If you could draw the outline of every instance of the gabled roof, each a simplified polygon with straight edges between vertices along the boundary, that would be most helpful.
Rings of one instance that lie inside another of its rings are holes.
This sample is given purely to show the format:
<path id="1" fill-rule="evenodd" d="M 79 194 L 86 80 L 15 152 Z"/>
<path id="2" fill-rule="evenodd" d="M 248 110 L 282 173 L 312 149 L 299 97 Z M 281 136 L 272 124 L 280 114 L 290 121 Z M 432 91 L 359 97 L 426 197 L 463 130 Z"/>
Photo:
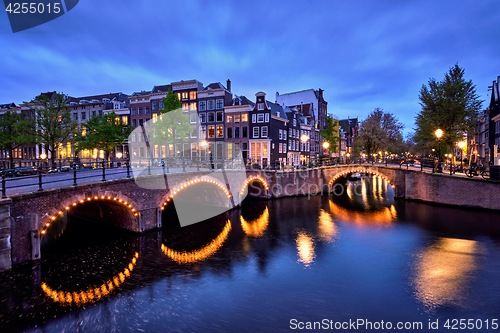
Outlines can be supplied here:
<path id="1" fill-rule="evenodd" d="M 251 101 L 245 96 L 239 96 L 235 95 L 235 99 L 234 97 L 233 100 L 232 105 L 249 105 L 252 107 L 256 106 L 255 105 L 255 103 Z M 238 100 L 239 102 L 240 103 L 236 104 Z"/>
<path id="2" fill-rule="evenodd" d="M 164 85 L 154 86 L 152 90 L 151 89 L 151 93 L 168 92 L 170 90 L 172 90 L 172 85 L 170 84 L 166 84 L 168 85 Z"/>
<path id="3" fill-rule="evenodd" d="M 81 100 L 86 100 L 90 102 L 92 100 L 98 100 L 102 103 L 102 99 L 106 98 L 110 100 L 121 101 L 127 101 L 129 96 L 124 94 L 120 92 L 118 93 L 113 93 L 98 95 L 79 97 L 69 97 L 69 101 L 72 102 L 77 102 L 77 103 Z"/>
<path id="4" fill-rule="evenodd" d="M 226 88 L 219 82 L 215 83 L 212 83 L 206 86 L 203 90 L 203 91 L 210 90 L 218 89 L 222 89 L 226 90 Z"/>
<path id="5" fill-rule="evenodd" d="M 138 92 L 134 92 L 130 95 L 133 96 L 142 96 L 150 94 L 150 92 L 148 91 L 142 91 Z"/>
<path id="6" fill-rule="evenodd" d="M 0 104 L 0 109 L 7 109 L 16 108 L 16 107 L 15 103 L 9 103 L 7 104 Z"/>
<path id="7" fill-rule="evenodd" d="M 280 105 L 266 100 L 266 103 L 271 112 L 271 115 L 287 120 L 285 113 L 284 109 Z M 278 117 L 278 113 L 279 111 L 279 115 Z"/>

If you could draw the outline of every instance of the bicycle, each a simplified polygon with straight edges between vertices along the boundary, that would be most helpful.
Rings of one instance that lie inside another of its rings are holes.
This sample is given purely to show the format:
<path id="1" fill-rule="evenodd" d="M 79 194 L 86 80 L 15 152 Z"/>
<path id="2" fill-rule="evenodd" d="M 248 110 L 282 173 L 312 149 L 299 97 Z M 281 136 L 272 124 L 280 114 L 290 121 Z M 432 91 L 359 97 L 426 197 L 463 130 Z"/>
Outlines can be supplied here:
<path id="1" fill-rule="evenodd" d="M 484 179 L 490 178 L 489 177 L 489 170 L 487 170 L 484 166 L 478 167 L 471 166 L 471 168 L 466 170 L 465 169 L 465 174 L 470 178 L 474 177 L 475 176 L 479 176 L 479 175 Z"/>

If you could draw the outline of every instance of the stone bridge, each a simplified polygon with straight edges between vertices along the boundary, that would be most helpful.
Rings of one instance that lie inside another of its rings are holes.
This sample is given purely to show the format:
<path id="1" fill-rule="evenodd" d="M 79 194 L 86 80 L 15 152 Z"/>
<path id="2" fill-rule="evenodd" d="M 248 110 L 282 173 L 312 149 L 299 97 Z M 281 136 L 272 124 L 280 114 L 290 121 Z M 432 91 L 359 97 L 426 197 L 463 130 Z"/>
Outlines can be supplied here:
<path id="1" fill-rule="evenodd" d="M 0 271 L 11 268 L 11 264 L 40 259 L 40 243 L 53 225 L 65 220 L 68 214 L 90 219 L 102 221 L 137 232 L 142 232 L 161 227 L 163 210 L 177 200 L 194 201 L 200 205 L 221 207 L 220 213 L 240 204 L 246 196 L 266 198 L 300 195 L 311 195 L 334 192 L 341 188 L 351 174 L 358 172 L 382 176 L 394 189 L 395 197 L 447 204 L 495 209 L 500 209 L 500 186 L 498 182 L 482 181 L 428 173 L 391 167 L 364 165 L 345 165 L 290 172 L 272 171 L 237 171 L 227 170 L 221 173 L 215 172 L 192 172 L 169 174 L 167 182 L 165 176 L 147 176 L 107 181 L 16 195 L 0 201 Z"/>

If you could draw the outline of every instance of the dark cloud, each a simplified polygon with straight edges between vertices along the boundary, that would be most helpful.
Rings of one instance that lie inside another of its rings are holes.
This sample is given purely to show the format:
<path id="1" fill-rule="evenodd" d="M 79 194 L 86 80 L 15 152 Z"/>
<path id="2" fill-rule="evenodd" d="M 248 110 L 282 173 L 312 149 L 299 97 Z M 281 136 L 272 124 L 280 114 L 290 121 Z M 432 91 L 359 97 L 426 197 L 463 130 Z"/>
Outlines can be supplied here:
<path id="1" fill-rule="evenodd" d="M 55 90 L 78 96 L 120 91 L 127 93 L 178 80 L 195 78 L 206 84 L 230 78 L 233 82 L 233 92 L 253 98 L 256 91 L 265 91 L 272 101 L 276 91 L 285 92 L 313 88 L 324 88 L 330 112 L 340 117 L 364 117 L 377 106 L 391 112 L 404 122 L 408 130 L 412 128 L 415 114 L 419 111 L 418 90 L 431 77 L 441 79 L 448 68 L 457 63 L 466 69 L 466 77 L 474 81 L 480 94 L 487 100 L 487 87 L 499 74 L 500 1 L 476 1 L 293 1 L 254 2 L 214 1 L 89 1 L 82 1 L 69 13 L 51 22 L 13 35 L 6 18 L 0 21 L 0 76 L 2 80 L 0 103 L 19 102 L 31 99 L 42 91 Z"/>

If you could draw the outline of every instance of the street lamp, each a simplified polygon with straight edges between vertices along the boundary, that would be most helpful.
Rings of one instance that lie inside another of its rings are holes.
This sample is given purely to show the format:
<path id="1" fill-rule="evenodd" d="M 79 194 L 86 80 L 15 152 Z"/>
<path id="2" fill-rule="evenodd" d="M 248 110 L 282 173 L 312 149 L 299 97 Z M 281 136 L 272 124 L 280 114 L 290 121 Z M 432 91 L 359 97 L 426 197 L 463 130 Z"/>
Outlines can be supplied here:
<path id="1" fill-rule="evenodd" d="M 443 132 L 442 130 L 438 128 L 435 132 L 435 134 L 438 139 L 438 161 L 437 172 L 442 173 L 441 157 L 440 146 L 440 142 Z"/>
<path id="2" fill-rule="evenodd" d="M 350 164 L 350 153 L 348 153 L 346 154 L 347 158 L 347 164 Z"/>
<path id="3" fill-rule="evenodd" d="M 462 141 L 458 143 L 458 145 L 461 150 L 461 169 L 463 172 L 463 149 L 465 145 L 465 142 Z"/>
<path id="4" fill-rule="evenodd" d="M 305 146 L 307 142 L 309 139 L 309 138 L 306 134 L 302 134 L 302 137 L 301 135 L 300 139 L 303 144 L 303 149 L 304 147 L 303 151 L 305 151 Z M 305 166 L 305 162 L 307 157 L 304 155 L 303 163 Z"/>
<path id="5" fill-rule="evenodd" d="M 118 159 L 121 159 L 123 156 L 124 155 L 120 152 L 119 151 L 116 155 Z"/>

